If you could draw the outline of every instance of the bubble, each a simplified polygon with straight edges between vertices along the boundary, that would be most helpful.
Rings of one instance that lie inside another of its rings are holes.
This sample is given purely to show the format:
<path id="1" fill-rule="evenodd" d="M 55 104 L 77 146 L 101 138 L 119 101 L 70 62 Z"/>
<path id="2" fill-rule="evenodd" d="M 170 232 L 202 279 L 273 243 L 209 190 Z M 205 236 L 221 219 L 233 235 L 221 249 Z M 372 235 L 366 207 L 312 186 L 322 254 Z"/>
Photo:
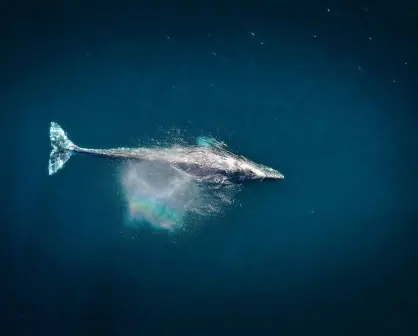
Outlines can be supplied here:
<path id="1" fill-rule="evenodd" d="M 126 162 L 121 171 L 121 182 L 124 196 L 127 202 L 128 220 L 128 226 L 135 228 L 140 226 L 149 225 L 154 228 L 175 232 L 179 230 L 188 230 L 196 228 L 206 220 L 221 215 L 231 206 L 235 204 L 235 196 L 240 189 L 240 185 L 208 183 L 199 181 L 173 168 L 168 164 L 161 162 L 143 161 L 141 162 Z"/>

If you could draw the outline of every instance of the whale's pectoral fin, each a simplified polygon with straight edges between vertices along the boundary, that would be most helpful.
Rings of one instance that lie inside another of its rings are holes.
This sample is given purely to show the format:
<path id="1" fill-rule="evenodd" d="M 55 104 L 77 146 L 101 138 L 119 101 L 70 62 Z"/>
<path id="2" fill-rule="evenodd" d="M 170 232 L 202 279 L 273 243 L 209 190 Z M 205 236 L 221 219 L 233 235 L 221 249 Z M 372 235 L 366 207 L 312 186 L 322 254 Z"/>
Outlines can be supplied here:
<path id="1" fill-rule="evenodd" d="M 192 175 L 189 174 L 176 165 L 174 164 L 170 164 L 170 167 L 181 174 L 182 175 L 189 178 L 192 178 Z"/>
<path id="2" fill-rule="evenodd" d="M 219 141 L 215 139 L 214 138 L 201 136 L 202 137 L 198 137 L 196 140 L 198 146 L 207 147 L 214 147 L 219 149 L 223 149 L 227 148 L 227 144 L 223 142 Z"/>

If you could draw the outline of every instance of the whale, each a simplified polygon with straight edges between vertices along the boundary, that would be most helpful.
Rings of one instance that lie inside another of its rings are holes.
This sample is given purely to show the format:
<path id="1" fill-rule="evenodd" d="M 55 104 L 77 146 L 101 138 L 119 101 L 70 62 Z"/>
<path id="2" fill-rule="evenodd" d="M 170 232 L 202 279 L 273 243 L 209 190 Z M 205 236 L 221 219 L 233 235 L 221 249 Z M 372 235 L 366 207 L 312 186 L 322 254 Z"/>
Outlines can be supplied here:
<path id="1" fill-rule="evenodd" d="M 122 147 L 107 149 L 94 149 L 81 147 L 74 144 L 60 125 L 55 122 L 51 122 L 49 132 L 50 140 L 52 149 L 50 154 L 48 168 L 49 175 L 56 174 L 74 154 L 80 154 L 116 160 L 145 161 L 168 165 L 180 173 L 200 182 L 213 183 L 240 183 L 253 180 L 279 180 L 284 179 L 284 175 L 275 169 L 255 162 L 230 151 L 225 143 L 210 137 L 196 137 L 196 144 L 184 146 L 177 145 L 158 147 L 150 147 L 128 148 Z"/>

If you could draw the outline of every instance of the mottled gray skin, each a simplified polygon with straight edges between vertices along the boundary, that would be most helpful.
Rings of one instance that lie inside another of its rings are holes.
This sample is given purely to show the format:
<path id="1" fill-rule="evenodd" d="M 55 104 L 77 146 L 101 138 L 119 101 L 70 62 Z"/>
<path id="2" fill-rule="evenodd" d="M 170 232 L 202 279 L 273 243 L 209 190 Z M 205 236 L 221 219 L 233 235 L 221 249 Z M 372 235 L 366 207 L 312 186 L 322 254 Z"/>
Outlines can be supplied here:
<path id="1" fill-rule="evenodd" d="M 66 161 L 75 153 L 97 156 L 111 159 L 130 160 L 146 160 L 168 164 L 180 172 L 198 180 L 217 183 L 238 182 L 248 180 L 283 179 L 284 175 L 273 169 L 256 163 L 228 151 L 225 145 L 214 140 L 212 144 L 210 139 L 205 142 L 211 144 L 207 146 L 181 146 L 150 148 L 137 148 L 91 149 L 79 147 L 75 145 L 70 141 L 61 127 L 52 121 L 50 129 L 51 144 L 53 148 L 51 154 L 49 164 L 49 174 L 52 175 L 62 168 Z"/>

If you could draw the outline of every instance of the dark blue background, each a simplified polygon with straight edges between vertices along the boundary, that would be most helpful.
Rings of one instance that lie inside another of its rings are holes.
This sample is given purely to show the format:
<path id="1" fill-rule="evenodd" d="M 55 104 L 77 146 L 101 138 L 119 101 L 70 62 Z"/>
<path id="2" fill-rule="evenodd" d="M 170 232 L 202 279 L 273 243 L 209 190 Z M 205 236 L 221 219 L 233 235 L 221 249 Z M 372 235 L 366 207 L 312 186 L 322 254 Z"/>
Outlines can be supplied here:
<path id="1" fill-rule="evenodd" d="M 256 3 L 237 1 L 206 1 L 145 5 L 138 2 L 45 2 L 40 4 L 6 1 L 0 5 L 2 49 L 0 82 L 2 159 L 1 256 L 1 325 L 4 335 L 141 335 L 249 333 L 292 335 L 317 333 L 323 335 L 414 335 L 418 330 L 416 319 L 418 308 L 417 150 L 418 6 L 411 1 L 263 1 Z M 142 231 L 138 234 L 124 228 L 125 208 L 114 163 L 83 157 L 73 158 L 58 175 L 47 176 L 49 150 L 48 128 L 50 120 L 60 123 L 78 145 L 103 148 L 137 145 L 138 141 L 161 136 L 161 130 L 175 126 L 193 135 L 212 134 L 243 155 L 281 170 L 287 179 L 279 182 L 248 184 L 238 196 L 241 206 L 203 224 L 198 231 L 173 239 L 161 233 Z"/>

